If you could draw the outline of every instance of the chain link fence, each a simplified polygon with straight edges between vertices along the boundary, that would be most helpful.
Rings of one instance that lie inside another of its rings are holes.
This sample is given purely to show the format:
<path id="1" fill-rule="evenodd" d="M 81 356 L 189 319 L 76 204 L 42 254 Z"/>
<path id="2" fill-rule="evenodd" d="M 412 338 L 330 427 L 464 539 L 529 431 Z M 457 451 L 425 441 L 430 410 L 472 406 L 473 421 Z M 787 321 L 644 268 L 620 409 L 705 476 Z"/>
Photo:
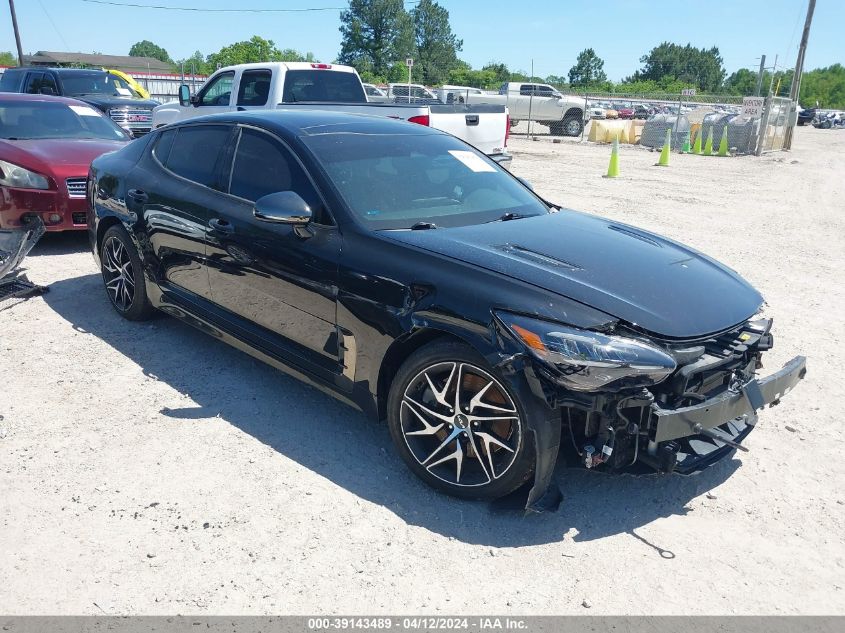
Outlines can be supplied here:
<path id="1" fill-rule="evenodd" d="M 621 142 L 661 149 L 669 129 L 673 150 L 680 151 L 688 140 L 691 146 L 700 134 L 703 142 L 711 136 L 716 147 L 726 132 L 731 154 L 757 154 L 762 140 L 762 151 L 782 150 L 784 137 L 789 121 L 790 99 L 775 97 L 767 101 L 762 118 L 742 114 L 743 97 L 734 95 L 694 95 L 671 93 L 615 93 L 560 91 L 546 84 L 523 82 L 508 82 L 498 92 L 457 86 L 448 86 L 435 90 L 439 99 L 446 103 L 500 103 L 508 107 L 512 123 L 511 135 L 540 139 L 552 136 L 557 143 L 566 140 L 609 142 L 617 137 Z M 765 135 L 759 135 L 764 127 Z"/>

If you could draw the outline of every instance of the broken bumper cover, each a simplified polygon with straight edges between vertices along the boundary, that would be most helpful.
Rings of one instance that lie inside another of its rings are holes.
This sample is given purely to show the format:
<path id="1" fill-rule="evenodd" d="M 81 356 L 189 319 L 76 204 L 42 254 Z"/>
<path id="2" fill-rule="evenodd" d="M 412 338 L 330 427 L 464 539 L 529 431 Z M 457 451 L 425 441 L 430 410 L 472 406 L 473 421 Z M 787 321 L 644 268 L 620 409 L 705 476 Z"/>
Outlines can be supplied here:
<path id="1" fill-rule="evenodd" d="M 34 217 L 29 219 L 21 228 L 7 229 L 0 229 L 0 280 L 14 271 L 44 233 L 46 228 L 40 218 Z"/>
<path id="2" fill-rule="evenodd" d="M 756 421 L 756 412 L 767 405 L 773 406 L 806 375 L 806 357 L 798 356 L 789 361 L 781 370 L 761 379 L 752 379 L 737 390 L 728 390 L 719 395 L 692 406 L 676 409 L 664 409 L 655 403 L 651 406 L 657 421 L 654 440 L 658 443 L 682 439 L 691 440 L 694 436 L 705 435 L 714 440 L 718 455 L 712 450 L 697 451 L 693 449 L 689 459 L 679 463 L 684 471 L 698 470 L 714 462 L 747 436 Z"/>

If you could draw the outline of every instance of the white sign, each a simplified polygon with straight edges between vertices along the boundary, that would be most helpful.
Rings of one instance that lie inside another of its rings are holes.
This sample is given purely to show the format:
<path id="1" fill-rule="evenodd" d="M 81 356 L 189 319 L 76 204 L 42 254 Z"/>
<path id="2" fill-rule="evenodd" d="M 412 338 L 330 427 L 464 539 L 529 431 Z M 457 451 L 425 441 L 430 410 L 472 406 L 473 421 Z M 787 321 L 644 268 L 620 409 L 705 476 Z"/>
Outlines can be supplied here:
<path id="1" fill-rule="evenodd" d="M 744 116 L 748 116 L 754 118 L 758 118 L 762 116 L 765 98 L 761 97 L 743 97 L 742 112 L 740 113 Z"/>
<path id="2" fill-rule="evenodd" d="M 407 58 L 405 64 L 406 62 L 406 66 L 410 68 L 413 66 L 414 62 L 413 58 Z"/>
<path id="3" fill-rule="evenodd" d="M 687 89 L 682 89 L 682 96 L 695 96 L 696 92 L 696 88 L 691 88 Z"/>

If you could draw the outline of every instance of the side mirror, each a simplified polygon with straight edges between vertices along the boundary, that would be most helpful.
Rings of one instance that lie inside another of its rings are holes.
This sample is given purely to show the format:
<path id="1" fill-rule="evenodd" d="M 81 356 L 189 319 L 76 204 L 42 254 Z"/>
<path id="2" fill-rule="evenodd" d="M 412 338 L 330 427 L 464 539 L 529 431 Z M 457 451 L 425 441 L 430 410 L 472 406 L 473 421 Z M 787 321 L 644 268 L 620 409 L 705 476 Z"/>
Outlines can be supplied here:
<path id="1" fill-rule="evenodd" d="M 281 191 L 264 196 L 255 202 L 254 213 L 255 218 L 263 221 L 297 226 L 302 227 L 306 225 L 311 221 L 313 212 L 306 202 L 296 193 L 292 191 Z"/>
<path id="2" fill-rule="evenodd" d="M 183 84 L 179 86 L 179 102 L 180 106 L 185 106 L 190 105 L 192 101 L 190 91 L 190 89 L 188 85 Z"/>

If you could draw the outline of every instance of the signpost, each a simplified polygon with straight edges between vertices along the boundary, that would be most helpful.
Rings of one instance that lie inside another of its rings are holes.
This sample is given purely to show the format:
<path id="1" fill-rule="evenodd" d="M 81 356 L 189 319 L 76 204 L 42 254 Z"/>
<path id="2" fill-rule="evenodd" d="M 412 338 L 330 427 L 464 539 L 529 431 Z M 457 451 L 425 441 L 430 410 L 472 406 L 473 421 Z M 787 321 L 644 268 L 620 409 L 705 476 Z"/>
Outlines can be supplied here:
<path id="1" fill-rule="evenodd" d="M 695 96 L 696 94 L 696 89 L 694 88 L 689 88 L 687 89 L 682 89 L 682 96 Z"/>
<path id="2" fill-rule="evenodd" d="M 411 104 L 411 74 L 414 61 L 413 58 L 406 58 L 405 62 L 408 69 L 408 103 Z"/>
<path id="3" fill-rule="evenodd" d="M 762 116 L 765 99 L 762 97 L 744 97 L 743 99 L 741 115 L 755 118 L 759 118 Z"/>

